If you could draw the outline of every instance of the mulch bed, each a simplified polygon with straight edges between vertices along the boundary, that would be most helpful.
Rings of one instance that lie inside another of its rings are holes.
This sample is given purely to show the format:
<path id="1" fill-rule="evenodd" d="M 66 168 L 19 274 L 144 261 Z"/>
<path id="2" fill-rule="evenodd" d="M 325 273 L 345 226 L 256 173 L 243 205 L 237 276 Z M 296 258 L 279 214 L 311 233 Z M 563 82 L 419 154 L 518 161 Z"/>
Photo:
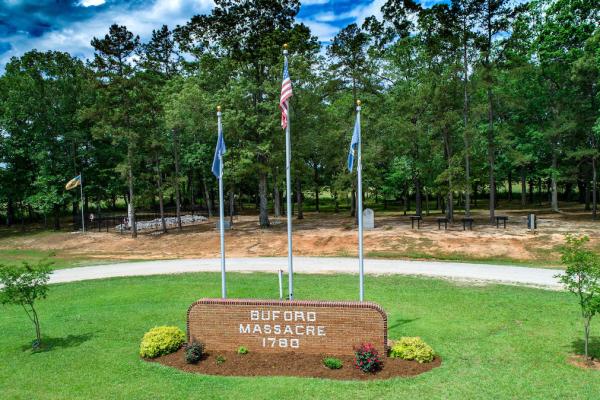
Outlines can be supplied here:
<path id="1" fill-rule="evenodd" d="M 580 368 L 585 369 L 600 370 L 600 360 L 598 359 L 586 360 L 583 355 L 571 355 L 567 360 L 570 364 Z"/>
<path id="2" fill-rule="evenodd" d="M 441 359 L 437 356 L 432 362 L 421 364 L 415 361 L 407 361 L 395 358 L 384 358 L 383 367 L 380 371 L 373 373 L 365 373 L 355 368 L 353 356 L 337 356 L 343 363 L 343 368 L 336 370 L 332 370 L 324 366 L 321 360 L 328 355 L 313 355 L 297 353 L 276 354 L 252 353 L 242 355 L 232 352 L 207 353 L 203 360 L 195 365 L 186 363 L 183 348 L 174 353 L 145 361 L 159 363 L 163 365 L 176 368 L 186 372 L 211 375 L 232 376 L 285 376 L 308 377 L 347 380 L 368 380 L 415 376 L 433 369 L 441 365 Z M 218 355 L 225 357 L 226 361 L 218 365 L 215 359 Z"/>

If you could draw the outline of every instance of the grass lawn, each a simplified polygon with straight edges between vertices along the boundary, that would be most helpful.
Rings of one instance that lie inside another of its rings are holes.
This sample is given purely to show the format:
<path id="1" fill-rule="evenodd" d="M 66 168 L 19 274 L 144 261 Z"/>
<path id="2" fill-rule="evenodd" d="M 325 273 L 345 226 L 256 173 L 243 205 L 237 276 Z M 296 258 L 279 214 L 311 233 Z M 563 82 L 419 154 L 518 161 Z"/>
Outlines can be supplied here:
<path id="1" fill-rule="evenodd" d="M 88 258 L 67 256 L 57 254 L 57 252 L 50 250 L 22 249 L 0 249 L 0 264 L 20 264 L 23 262 L 36 263 L 42 260 L 46 260 L 53 263 L 52 265 L 52 269 L 70 268 L 93 263 L 94 264 L 101 264 L 103 260 L 86 259 Z"/>
<path id="2" fill-rule="evenodd" d="M 52 348 L 47 352 L 31 353 L 27 348 L 33 336 L 33 329 L 22 310 L 13 306 L 0 308 L 0 398 L 5 399 L 87 399 L 96 398 L 119 399 L 372 399 L 426 399 L 525 398 L 548 399 L 577 398 L 598 399 L 600 391 L 600 371 L 585 371 L 565 363 L 569 353 L 581 350 L 581 328 L 575 298 L 566 293 L 497 285 L 469 286 L 441 280 L 406 277 L 368 277 L 366 281 L 366 297 L 381 304 L 388 313 L 390 338 L 408 335 L 423 337 L 443 358 L 442 366 L 418 377 L 366 382 L 267 377 L 249 378 L 205 376 L 188 374 L 156 364 L 142 362 L 137 355 L 139 342 L 144 332 L 155 325 L 172 324 L 184 329 L 186 311 L 191 302 L 202 297 L 218 297 L 220 292 L 219 275 L 214 272 L 182 275 L 124 278 L 53 285 L 48 298 L 40 304 L 42 330 Z M 298 299 L 352 300 L 356 298 L 358 278 L 350 275 L 323 276 L 297 275 L 295 280 Z M 229 274 L 229 293 L 231 297 L 274 298 L 278 294 L 276 274 Z M 600 341 L 596 336 L 593 351 L 600 357 Z M 591 333 L 598 334 L 600 327 L 596 322 Z"/>

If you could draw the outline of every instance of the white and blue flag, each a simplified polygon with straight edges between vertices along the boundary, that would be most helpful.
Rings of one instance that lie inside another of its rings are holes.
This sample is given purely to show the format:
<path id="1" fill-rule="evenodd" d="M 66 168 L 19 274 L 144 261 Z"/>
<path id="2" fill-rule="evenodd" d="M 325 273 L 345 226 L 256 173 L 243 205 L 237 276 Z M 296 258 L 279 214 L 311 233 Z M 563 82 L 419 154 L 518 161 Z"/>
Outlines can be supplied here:
<path id="1" fill-rule="evenodd" d="M 226 153 L 226 148 L 223 136 L 223 132 L 221 123 L 219 121 L 218 128 L 218 139 L 212 166 L 212 171 L 215 176 L 220 180 L 221 160 L 222 156 Z"/>
<path id="2" fill-rule="evenodd" d="M 356 156 L 356 152 L 358 144 L 360 133 L 360 126 L 358 118 L 356 118 L 354 129 L 350 146 L 348 157 L 348 169 L 351 173 L 352 172 L 354 163 L 354 160 Z"/>

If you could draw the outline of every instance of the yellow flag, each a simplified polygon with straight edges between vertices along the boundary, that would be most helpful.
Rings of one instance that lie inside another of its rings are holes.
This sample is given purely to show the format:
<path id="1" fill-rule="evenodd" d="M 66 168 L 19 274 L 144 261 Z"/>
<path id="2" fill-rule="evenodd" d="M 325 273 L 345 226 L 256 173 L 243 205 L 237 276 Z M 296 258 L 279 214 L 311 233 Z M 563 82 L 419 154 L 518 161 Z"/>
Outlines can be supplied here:
<path id="1" fill-rule="evenodd" d="M 65 185 L 65 189 L 68 190 L 74 189 L 75 188 L 80 185 L 81 185 L 81 176 L 79 175 L 72 179 Z"/>

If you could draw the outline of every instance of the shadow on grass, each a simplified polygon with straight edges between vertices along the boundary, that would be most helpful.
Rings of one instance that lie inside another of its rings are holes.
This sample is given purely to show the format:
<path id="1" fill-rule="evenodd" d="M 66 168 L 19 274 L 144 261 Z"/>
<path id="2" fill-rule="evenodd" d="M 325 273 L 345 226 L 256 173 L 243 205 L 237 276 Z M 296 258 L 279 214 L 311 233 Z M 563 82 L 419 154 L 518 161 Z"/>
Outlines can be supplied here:
<path id="1" fill-rule="evenodd" d="M 36 349 L 33 349 L 31 344 L 21 346 L 22 351 L 30 351 L 33 353 L 41 353 L 59 349 L 63 349 L 67 348 L 76 347 L 83 343 L 88 341 L 93 338 L 94 334 L 92 333 L 84 333 L 86 334 L 74 335 L 69 335 L 65 337 L 54 338 L 50 337 L 43 337 L 42 342 L 40 347 Z"/>
<path id="2" fill-rule="evenodd" d="M 401 327 L 417 320 L 419 319 L 417 318 L 413 318 L 415 319 L 397 319 L 394 323 L 389 325 L 388 328 L 389 330 Z"/>
<path id="3" fill-rule="evenodd" d="M 594 336 L 590 337 L 589 344 L 588 352 L 591 357 L 596 359 L 600 359 L 600 336 Z M 578 339 L 573 341 L 571 347 L 573 353 L 579 355 L 584 355 L 584 341 L 582 337 Z"/>

